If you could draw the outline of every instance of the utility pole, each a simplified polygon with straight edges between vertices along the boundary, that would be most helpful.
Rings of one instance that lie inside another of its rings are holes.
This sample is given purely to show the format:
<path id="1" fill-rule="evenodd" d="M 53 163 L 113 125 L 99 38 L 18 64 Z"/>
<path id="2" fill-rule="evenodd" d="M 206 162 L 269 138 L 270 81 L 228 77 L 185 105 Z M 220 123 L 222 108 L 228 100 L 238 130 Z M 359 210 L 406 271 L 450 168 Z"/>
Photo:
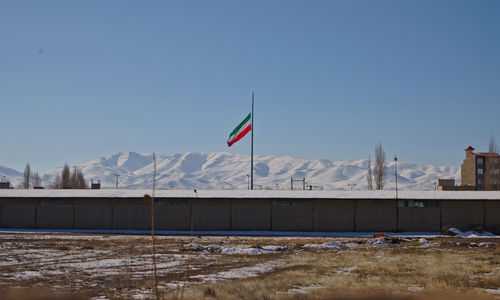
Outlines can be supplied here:
<path id="1" fill-rule="evenodd" d="M 397 177 L 397 157 L 395 154 L 394 158 L 395 164 L 395 175 L 396 193 L 396 232 L 399 232 L 399 207 L 398 194 Z"/>
<path id="2" fill-rule="evenodd" d="M 251 175 L 249 174 L 247 174 L 247 189 L 250 190 L 250 179 Z"/>
<path id="3" fill-rule="evenodd" d="M 254 94 L 252 91 L 252 103 L 251 122 L 251 180 L 250 189 L 253 190 L 253 184 L 254 180 L 253 175 L 253 146 L 254 128 Z"/>
<path id="4" fill-rule="evenodd" d="M 156 184 L 156 156 L 154 152 L 153 155 L 153 163 L 154 167 L 153 182 L 153 187 L 151 200 L 150 205 L 150 219 L 151 225 L 152 247 L 152 254 L 154 270 L 155 295 L 157 300 L 161 298 L 159 296 L 158 283 L 157 272 L 156 257 L 155 242 L 154 213 L 154 203 Z"/>
<path id="5" fill-rule="evenodd" d="M 396 199 L 398 199 L 398 187 L 397 182 L 398 184 L 397 177 L 397 157 L 395 154 L 394 158 L 395 164 L 395 176 L 396 192 Z"/>
<path id="6" fill-rule="evenodd" d="M 116 173 L 114 174 L 116 178 L 116 187 L 114 188 L 118 189 L 118 180 L 119 174 Z"/>

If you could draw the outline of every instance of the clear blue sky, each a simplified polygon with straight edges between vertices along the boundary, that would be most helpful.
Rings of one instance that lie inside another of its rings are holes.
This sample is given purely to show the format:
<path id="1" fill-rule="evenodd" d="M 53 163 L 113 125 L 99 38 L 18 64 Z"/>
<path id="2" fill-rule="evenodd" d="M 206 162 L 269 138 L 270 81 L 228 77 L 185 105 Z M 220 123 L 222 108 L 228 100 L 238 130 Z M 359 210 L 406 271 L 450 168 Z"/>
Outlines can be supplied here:
<path id="1" fill-rule="evenodd" d="M 255 154 L 288 155 L 336 160 L 364 159 L 373 154 L 375 144 L 381 141 L 389 159 L 397 152 L 401 161 L 422 164 L 459 165 L 464 157 L 464 148 L 470 144 L 485 152 L 491 135 L 500 140 L 500 1 L 490 1 L 163 1 L 35 1 L 1 0 L 0 5 L 0 164 L 21 170 L 28 161 L 34 169 L 45 171 L 67 163 L 73 164 L 120 152 L 134 151 L 144 153 L 218 152 L 249 153 L 249 137 L 229 148 L 226 143 L 229 133 L 250 111 L 251 92 L 255 91 Z"/>

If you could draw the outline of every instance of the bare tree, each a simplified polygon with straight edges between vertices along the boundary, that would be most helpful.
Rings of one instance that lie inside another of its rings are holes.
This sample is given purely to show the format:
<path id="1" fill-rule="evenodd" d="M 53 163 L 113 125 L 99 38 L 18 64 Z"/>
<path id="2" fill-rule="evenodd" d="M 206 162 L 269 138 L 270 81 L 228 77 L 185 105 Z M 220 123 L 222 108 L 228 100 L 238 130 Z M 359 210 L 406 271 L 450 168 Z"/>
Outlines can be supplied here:
<path id="1" fill-rule="evenodd" d="M 70 173 L 70 188 L 73 189 L 77 189 L 78 183 L 78 172 L 76 168 L 75 168 L 73 173 Z"/>
<path id="2" fill-rule="evenodd" d="M 75 168 L 75 170 L 73 176 L 75 179 L 74 184 L 72 187 L 72 188 L 77 189 L 85 189 L 87 188 L 87 184 L 82 172 L 78 169 Z"/>
<path id="3" fill-rule="evenodd" d="M 31 164 L 27 163 L 24 171 L 22 187 L 25 189 L 29 189 L 31 177 L 31 170 L 30 165 Z"/>
<path id="4" fill-rule="evenodd" d="M 42 182 L 41 177 L 38 172 L 37 170 L 31 177 L 33 187 L 40 187 Z"/>
<path id="5" fill-rule="evenodd" d="M 71 178 L 70 169 L 67 163 L 66 163 L 63 168 L 61 175 L 61 184 L 63 189 L 67 189 L 71 188 Z"/>
<path id="6" fill-rule="evenodd" d="M 69 166 L 66 163 L 60 175 L 56 175 L 55 180 L 48 186 L 53 189 L 87 189 L 87 183 L 82 172 L 75 167 L 74 171 L 72 173 Z"/>
<path id="7" fill-rule="evenodd" d="M 382 190 L 384 186 L 385 176 L 384 170 L 385 171 L 386 156 L 382 146 L 381 143 L 378 143 L 375 148 L 375 159 L 376 157 L 374 175 L 375 176 L 376 188 L 378 190 Z"/>
<path id="8" fill-rule="evenodd" d="M 495 138 L 492 135 L 490 138 L 488 152 L 491 153 L 498 153 L 499 151 L 499 150 L 496 144 Z"/>
<path id="9" fill-rule="evenodd" d="M 368 190 L 373 190 L 372 177 L 371 163 L 371 159 L 369 156 L 368 163 L 367 178 Z"/>

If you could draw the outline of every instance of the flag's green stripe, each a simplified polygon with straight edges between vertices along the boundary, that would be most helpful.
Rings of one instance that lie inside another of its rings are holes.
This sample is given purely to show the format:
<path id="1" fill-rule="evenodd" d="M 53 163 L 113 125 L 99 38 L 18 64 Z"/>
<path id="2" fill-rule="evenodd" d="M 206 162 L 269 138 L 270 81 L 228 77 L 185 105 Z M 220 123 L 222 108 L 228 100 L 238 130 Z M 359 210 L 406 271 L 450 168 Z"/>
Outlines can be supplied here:
<path id="1" fill-rule="evenodd" d="M 249 121 L 251 117 L 251 113 L 249 113 L 249 114 L 235 129 L 231 132 L 230 136 L 232 136 L 238 132 L 243 125 Z"/>

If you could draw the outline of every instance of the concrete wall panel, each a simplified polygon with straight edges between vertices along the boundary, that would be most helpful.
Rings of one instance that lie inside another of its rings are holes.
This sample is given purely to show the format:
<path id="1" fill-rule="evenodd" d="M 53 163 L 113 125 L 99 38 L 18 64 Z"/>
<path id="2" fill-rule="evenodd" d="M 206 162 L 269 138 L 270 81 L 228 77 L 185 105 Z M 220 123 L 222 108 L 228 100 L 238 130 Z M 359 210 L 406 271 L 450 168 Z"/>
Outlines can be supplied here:
<path id="1" fill-rule="evenodd" d="M 0 228 L 36 228 L 36 200 L 32 199 L 14 199 L 4 198 L 0 200 Z"/>
<path id="2" fill-rule="evenodd" d="M 500 234 L 500 201 L 485 201 L 485 226 L 486 230 L 493 232 L 497 234 Z"/>
<path id="3" fill-rule="evenodd" d="M 103 205 L 75 205 L 75 229 L 112 229 L 112 218 L 113 208 L 110 204 L 109 206 Z"/>
<path id="4" fill-rule="evenodd" d="M 113 201 L 110 199 L 97 199 L 92 198 L 88 199 L 75 199 L 74 203 L 75 207 L 75 229 L 112 229 L 113 211 Z"/>
<path id="5" fill-rule="evenodd" d="M 272 200 L 260 200 L 234 199 L 232 202 L 232 227 L 231 225 L 232 230 L 241 231 L 249 231 L 258 230 L 267 231 L 271 230 L 271 208 Z"/>
<path id="6" fill-rule="evenodd" d="M 73 200 L 69 199 L 39 199 L 37 205 L 37 213 L 36 224 L 37 228 L 42 229 L 74 229 L 74 217 Z"/>
<path id="7" fill-rule="evenodd" d="M 190 221 L 189 200 L 185 199 L 157 199 L 155 202 L 155 229 L 160 230 L 190 230 Z"/>
<path id="8" fill-rule="evenodd" d="M 36 210 L 35 205 L 0 205 L 0 228 L 36 228 L 35 218 Z"/>
<path id="9" fill-rule="evenodd" d="M 281 231 L 312 231 L 312 214 L 313 216 L 312 205 L 313 201 L 308 199 L 280 199 L 272 201 L 272 230 Z"/>
<path id="10" fill-rule="evenodd" d="M 398 227 L 399 231 L 408 232 L 440 232 L 440 211 L 439 207 L 399 207 L 399 223 Z"/>
<path id="11" fill-rule="evenodd" d="M 313 209 L 313 231 L 338 232 L 347 232 L 354 231 L 354 200 L 314 200 Z"/>
<path id="12" fill-rule="evenodd" d="M 227 199 L 193 199 L 191 203 L 191 213 L 193 228 L 193 230 L 222 231 L 230 230 L 231 224 L 230 217 L 231 219 L 231 213 L 230 209 L 231 201 Z"/>
<path id="13" fill-rule="evenodd" d="M 484 210 L 483 201 L 479 200 L 473 200 L 469 201 L 463 200 L 458 201 L 441 201 L 441 222 L 443 231 L 453 227 L 457 228 L 461 230 L 475 229 L 480 227 L 484 227 Z"/>
<path id="14" fill-rule="evenodd" d="M 113 218 L 113 229 L 136 230 L 147 230 L 151 228 L 150 219 L 150 206 L 147 202 L 142 199 L 122 199 L 114 201 Z"/>
<path id="15" fill-rule="evenodd" d="M 383 231 L 388 232 L 395 231 L 397 230 L 396 213 L 396 200 L 356 200 L 356 231 L 361 232 Z"/>

